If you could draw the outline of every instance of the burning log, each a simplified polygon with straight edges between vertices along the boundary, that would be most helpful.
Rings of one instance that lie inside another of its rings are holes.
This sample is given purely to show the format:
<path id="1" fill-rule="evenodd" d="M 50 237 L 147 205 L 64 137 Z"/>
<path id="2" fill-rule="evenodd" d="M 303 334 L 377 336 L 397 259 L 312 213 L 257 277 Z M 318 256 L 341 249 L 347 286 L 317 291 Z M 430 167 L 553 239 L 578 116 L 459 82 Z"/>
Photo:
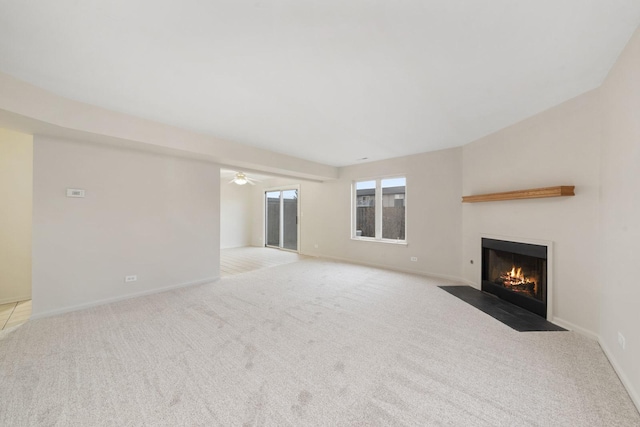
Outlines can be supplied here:
<path id="1" fill-rule="evenodd" d="M 513 266 L 511 271 L 508 271 L 500 275 L 495 281 L 495 283 L 516 292 L 526 293 L 532 296 L 535 296 L 536 286 L 536 282 L 524 276 L 521 268 Z"/>

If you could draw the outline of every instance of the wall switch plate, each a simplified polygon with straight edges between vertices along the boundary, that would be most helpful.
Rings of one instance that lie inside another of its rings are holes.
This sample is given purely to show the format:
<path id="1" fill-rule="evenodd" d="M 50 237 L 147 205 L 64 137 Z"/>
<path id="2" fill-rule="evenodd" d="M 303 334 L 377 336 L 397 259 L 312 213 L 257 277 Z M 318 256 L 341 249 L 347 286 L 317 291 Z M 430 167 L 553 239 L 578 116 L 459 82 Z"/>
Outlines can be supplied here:
<path id="1" fill-rule="evenodd" d="M 67 197 L 76 198 L 84 198 L 85 196 L 85 190 L 83 189 L 77 189 L 67 188 L 66 191 L 66 195 Z"/>
<path id="2" fill-rule="evenodd" d="M 619 332 L 618 333 L 618 342 L 620 346 L 623 350 L 626 348 L 626 341 L 624 336 Z"/>
<path id="3" fill-rule="evenodd" d="M 132 282 L 137 281 L 137 275 L 128 275 L 130 276 L 125 276 L 125 282 Z"/>
<path id="4" fill-rule="evenodd" d="M 416 257 L 412 257 L 409 259 L 413 262 L 417 262 L 418 260 L 418 258 Z"/>

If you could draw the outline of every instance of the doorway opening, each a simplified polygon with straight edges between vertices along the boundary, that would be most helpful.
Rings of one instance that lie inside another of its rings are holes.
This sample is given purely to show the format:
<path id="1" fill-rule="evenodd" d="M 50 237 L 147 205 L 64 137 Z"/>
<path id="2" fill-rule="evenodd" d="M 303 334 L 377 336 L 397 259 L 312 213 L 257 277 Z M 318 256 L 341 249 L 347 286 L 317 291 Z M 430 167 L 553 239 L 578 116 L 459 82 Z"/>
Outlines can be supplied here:
<path id="1" fill-rule="evenodd" d="M 5 330 L 19 325 L 27 321 L 31 316 L 32 276 L 32 223 L 33 201 L 33 136 L 7 129 L 0 128 L 0 192 L 3 206 L 0 210 L 0 277 L 0 330 Z"/>
<path id="2" fill-rule="evenodd" d="M 299 197 L 299 188 L 281 189 L 265 191 L 265 246 L 275 248 L 298 252 L 299 240 L 299 224 L 298 217 L 299 205 L 298 201 Z"/>

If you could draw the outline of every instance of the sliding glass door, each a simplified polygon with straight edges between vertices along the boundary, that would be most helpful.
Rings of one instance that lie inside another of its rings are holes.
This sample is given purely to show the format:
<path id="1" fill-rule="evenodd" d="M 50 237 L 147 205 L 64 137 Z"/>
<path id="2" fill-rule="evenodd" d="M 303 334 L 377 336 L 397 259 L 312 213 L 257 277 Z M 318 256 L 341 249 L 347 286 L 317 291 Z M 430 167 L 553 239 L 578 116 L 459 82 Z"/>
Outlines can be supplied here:
<path id="1" fill-rule="evenodd" d="M 289 190 L 278 190 L 265 192 L 265 214 L 266 246 L 280 248 L 294 251 L 298 250 L 298 189 L 291 189 Z"/>
<path id="2" fill-rule="evenodd" d="M 298 221 L 298 190 L 287 190 L 282 192 L 282 210 L 282 226 L 281 247 L 291 250 L 296 251 L 298 250 L 298 229 L 297 225 Z"/>

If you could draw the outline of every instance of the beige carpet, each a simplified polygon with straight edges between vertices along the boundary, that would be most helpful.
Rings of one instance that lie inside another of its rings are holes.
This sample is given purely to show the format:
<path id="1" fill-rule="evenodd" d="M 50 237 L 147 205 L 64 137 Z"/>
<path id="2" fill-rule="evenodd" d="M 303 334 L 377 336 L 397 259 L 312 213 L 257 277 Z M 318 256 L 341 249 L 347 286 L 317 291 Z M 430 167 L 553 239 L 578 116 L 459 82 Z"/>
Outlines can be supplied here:
<path id="1" fill-rule="evenodd" d="M 192 287 L 29 322 L 14 330 L 0 332 L 0 426 L 276 425 L 361 425 L 558 426 L 639 426 L 640 417 L 597 343 L 570 332 L 540 332 L 518 333 L 437 287 L 444 281 L 322 260 L 306 260 L 225 278 L 215 284 Z"/>

